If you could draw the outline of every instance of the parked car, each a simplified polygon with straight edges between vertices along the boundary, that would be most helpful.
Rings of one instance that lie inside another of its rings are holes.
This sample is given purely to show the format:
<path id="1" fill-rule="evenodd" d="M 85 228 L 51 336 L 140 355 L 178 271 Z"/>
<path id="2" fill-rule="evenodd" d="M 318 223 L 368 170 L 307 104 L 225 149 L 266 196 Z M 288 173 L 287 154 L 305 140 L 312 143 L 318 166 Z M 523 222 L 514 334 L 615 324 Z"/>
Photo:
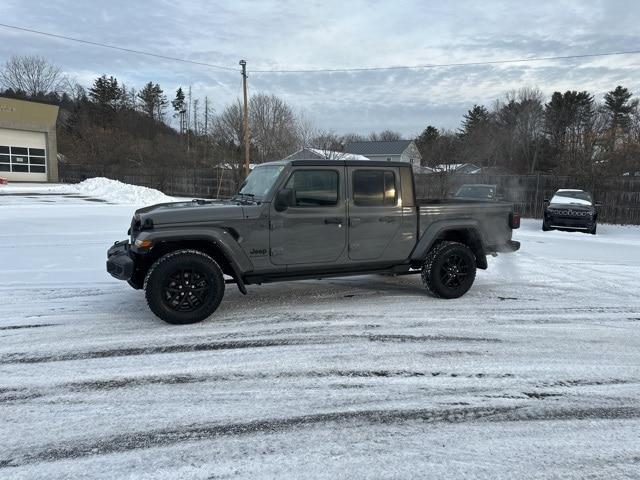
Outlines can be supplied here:
<path id="1" fill-rule="evenodd" d="M 487 184 L 465 184 L 460 187 L 452 197 L 455 199 L 468 199 L 492 201 L 497 201 L 503 199 L 498 193 L 497 185 Z"/>
<path id="2" fill-rule="evenodd" d="M 246 285 L 301 279 L 380 273 L 397 275 L 420 274 L 427 290 L 437 297 L 456 298 L 467 292 L 474 282 L 477 268 L 487 269 L 487 255 L 518 250 L 521 244 L 512 240 L 512 229 L 519 227 L 520 219 L 510 203 L 473 201 L 463 202 L 440 200 L 420 202 L 415 199 L 412 166 L 402 162 L 330 160 L 285 160 L 256 166 L 231 201 L 198 200 L 155 205 L 137 210 L 131 222 L 130 239 L 118 242 L 108 250 L 107 271 L 116 278 L 127 281 L 136 289 L 144 289 L 148 305 L 157 316 L 170 323 L 183 324 L 198 322 L 210 316 L 222 301 L 226 283 L 236 283 L 242 293 L 247 294 Z"/>
<path id="3" fill-rule="evenodd" d="M 597 212 L 596 207 L 601 205 L 594 202 L 591 194 L 585 191 L 576 189 L 558 189 L 551 199 L 552 200 L 545 199 L 542 228 L 543 232 L 554 229 L 565 230 L 575 230 L 595 234 L 597 229 Z"/>

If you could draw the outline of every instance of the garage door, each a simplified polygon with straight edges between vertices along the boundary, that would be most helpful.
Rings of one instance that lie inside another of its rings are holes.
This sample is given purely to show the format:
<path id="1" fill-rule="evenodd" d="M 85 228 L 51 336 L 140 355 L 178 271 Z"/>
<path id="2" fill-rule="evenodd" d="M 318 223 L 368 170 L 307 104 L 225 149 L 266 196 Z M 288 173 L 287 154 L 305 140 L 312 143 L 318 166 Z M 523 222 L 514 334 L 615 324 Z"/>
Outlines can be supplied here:
<path id="1" fill-rule="evenodd" d="M 7 178 L 10 181 L 47 181 L 46 160 L 46 137 L 45 133 L 6 129 L 0 129 L 0 176 Z"/>

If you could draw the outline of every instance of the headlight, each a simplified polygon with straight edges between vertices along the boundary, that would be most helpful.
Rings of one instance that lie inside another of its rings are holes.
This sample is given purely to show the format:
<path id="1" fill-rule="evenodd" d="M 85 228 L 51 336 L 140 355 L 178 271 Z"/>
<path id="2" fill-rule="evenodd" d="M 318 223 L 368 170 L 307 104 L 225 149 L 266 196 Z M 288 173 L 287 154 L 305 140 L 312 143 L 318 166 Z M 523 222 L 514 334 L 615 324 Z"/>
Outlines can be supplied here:
<path id="1" fill-rule="evenodd" d="M 151 247 L 153 244 L 154 243 L 150 240 L 144 240 L 138 239 L 135 241 L 135 245 L 139 248 L 151 248 Z"/>

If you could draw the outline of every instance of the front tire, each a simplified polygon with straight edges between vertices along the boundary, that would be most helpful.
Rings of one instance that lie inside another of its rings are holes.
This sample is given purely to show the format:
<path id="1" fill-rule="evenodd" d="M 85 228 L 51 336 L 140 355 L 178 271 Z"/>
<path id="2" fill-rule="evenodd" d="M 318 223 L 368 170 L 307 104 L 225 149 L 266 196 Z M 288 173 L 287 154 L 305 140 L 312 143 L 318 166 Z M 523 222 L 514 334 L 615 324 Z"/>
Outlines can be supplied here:
<path id="1" fill-rule="evenodd" d="M 195 250 L 179 250 L 165 255 L 154 263 L 147 274 L 144 284 L 146 300 L 152 312 L 161 319 L 172 324 L 189 324 L 199 322 L 209 317 L 218 307 L 224 295 L 225 283 L 221 269 L 214 259 L 202 252 Z"/>
<path id="2" fill-rule="evenodd" d="M 551 230 L 550 226 L 549 228 L 545 220 L 543 218 L 542 227 L 542 231 L 547 231 Z"/>
<path id="3" fill-rule="evenodd" d="M 433 247 L 426 257 L 422 270 L 422 280 L 428 291 L 437 297 L 449 299 L 461 297 L 470 289 L 474 281 L 476 273 L 476 263 L 475 256 L 469 247 L 459 242 L 444 241 Z"/>

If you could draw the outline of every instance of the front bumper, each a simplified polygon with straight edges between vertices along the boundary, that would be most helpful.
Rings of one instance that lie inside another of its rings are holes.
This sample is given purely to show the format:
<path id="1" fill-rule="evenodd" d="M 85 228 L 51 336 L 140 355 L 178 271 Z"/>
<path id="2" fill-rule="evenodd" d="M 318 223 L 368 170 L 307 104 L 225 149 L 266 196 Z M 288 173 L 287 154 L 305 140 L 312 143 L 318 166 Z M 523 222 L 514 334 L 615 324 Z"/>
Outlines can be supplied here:
<path id="1" fill-rule="evenodd" d="M 121 280 L 128 280 L 132 277 L 134 269 L 134 261 L 130 253 L 130 245 L 128 240 L 117 242 L 107 251 L 107 260 L 106 264 L 107 272 L 115 278 Z"/>
<path id="2" fill-rule="evenodd" d="M 588 230 L 592 229 L 596 222 L 596 219 L 595 215 L 559 215 L 552 212 L 546 211 L 544 216 L 544 220 L 547 227 L 552 228 L 572 230 Z"/>

